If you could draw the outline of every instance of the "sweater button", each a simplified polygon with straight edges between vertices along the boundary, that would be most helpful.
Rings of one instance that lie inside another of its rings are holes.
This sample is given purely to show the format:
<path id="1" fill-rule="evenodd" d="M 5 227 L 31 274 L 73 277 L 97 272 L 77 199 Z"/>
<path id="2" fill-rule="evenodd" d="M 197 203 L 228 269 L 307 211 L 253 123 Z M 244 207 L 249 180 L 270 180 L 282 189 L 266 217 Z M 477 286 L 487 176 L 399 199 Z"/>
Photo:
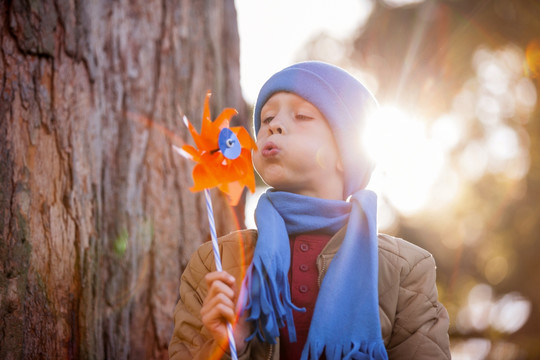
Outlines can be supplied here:
<path id="1" fill-rule="evenodd" d="M 308 271 L 309 267 L 307 264 L 301 264 L 299 267 L 300 270 L 304 272 Z"/>
<path id="2" fill-rule="evenodd" d="M 300 246 L 300 250 L 303 252 L 307 252 L 309 249 L 309 245 L 305 243 L 301 243 Z"/>
<path id="3" fill-rule="evenodd" d="M 309 289 L 307 285 L 300 285 L 299 288 L 300 293 L 304 293 L 303 294 L 307 293 Z"/>

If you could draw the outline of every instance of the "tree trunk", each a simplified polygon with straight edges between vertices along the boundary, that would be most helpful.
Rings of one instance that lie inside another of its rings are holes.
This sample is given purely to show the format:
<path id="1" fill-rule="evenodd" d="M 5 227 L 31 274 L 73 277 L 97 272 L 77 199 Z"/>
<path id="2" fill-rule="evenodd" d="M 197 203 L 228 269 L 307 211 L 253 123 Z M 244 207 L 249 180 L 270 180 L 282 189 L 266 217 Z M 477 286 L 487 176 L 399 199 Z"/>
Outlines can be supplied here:
<path id="1" fill-rule="evenodd" d="M 246 123 L 247 111 L 241 95 L 239 79 L 239 41 L 233 0 L 94 1 L 72 0 L 15 0 L 0 2 L 1 43 L 0 162 L 0 358 L 81 358 L 86 359 L 167 358 L 167 346 L 173 326 L 172 313 L 177 300 L 180 275 L 190 255 L 198 245 L 210 237 L 203 196 L 189 192 L 192 165 L 172 151 L 171 144 L 181 145 L 190 140 L 180 118 L 179 111 L 200 126 L 204 96 L 207 89 L 214 91 L 211 102 L 214 117 L 224 107 L 235 107 L 241 112 L 235 122 Z M 225 233 L 237 228 L 234 213 L 221 195 L 213 193 L 218 232 Z"/>

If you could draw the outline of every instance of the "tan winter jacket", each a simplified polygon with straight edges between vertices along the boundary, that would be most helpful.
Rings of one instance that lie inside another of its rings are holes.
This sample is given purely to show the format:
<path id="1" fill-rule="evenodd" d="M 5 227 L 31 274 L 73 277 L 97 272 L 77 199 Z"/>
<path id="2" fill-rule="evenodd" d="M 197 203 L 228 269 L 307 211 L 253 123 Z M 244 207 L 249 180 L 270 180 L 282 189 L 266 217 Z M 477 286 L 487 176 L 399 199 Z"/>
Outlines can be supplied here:
<path id="1" fill-rule="evenodd" d="M 437 300 L 435 264 L 432 254 L 404 240 L 387 235 L 379 234 L 379 312 L 383 339 L 390 359 L 450 359 L 448 330 L 449 320 L 447 311 Z M 215 269 L 211 243 L 204 243 L 192 257 L 182 276 L 180 288 L 180 299 L 175 310 L 175 327 L 169 347 L 170 360 L 203 359 L 229 359 L 230 357 L 222 352 L 203 325 L 199 315 L 207 289 L 204 276 Z M 250 263 L 258 236 L 256 230 L 242 230 L 223 237 L 219 239 L 223 268 L 237 279 L 238 287 L 242 281 L 242 273 Z M 275 345 L 259 342 L 256 338 L 247 345 L 245 352 L 239 355 L 239 359 L 279 359 L 279 343 Z M 321 281 L 345 236 L 345 229 L 342 229 L 331 239 L 318 257 L 316 261 Z"/>

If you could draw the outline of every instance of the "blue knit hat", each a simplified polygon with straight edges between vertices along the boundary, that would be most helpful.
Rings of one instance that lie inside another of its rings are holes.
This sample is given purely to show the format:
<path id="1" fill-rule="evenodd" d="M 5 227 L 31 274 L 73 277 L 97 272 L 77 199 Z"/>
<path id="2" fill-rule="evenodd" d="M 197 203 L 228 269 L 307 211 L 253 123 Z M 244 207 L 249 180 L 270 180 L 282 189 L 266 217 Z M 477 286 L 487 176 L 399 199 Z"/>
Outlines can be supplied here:
<path id="1" fill-rule="evenodd" d="M 362 136 L 366 123 L 366 119 L 378 106 L 376 100 L 366 87 L 350 74 L 339 67 L 318 61 L 308 61 L 295 64 L 276 73 L 264 84 L 259 93 L 254 110 L 254 126 L 256 135 L 260 127 L 261 109 L 268 99 L 274 94 L 281 91 L 293 93 L 303 98 L 318 108 L 320 112 L 324 115 L 333 131 L 343 163 L 345 172 L 344 199 L 355 192 L 365 187 L 369 181 L 374 165 L 367 155 L 362 143 Z"/>

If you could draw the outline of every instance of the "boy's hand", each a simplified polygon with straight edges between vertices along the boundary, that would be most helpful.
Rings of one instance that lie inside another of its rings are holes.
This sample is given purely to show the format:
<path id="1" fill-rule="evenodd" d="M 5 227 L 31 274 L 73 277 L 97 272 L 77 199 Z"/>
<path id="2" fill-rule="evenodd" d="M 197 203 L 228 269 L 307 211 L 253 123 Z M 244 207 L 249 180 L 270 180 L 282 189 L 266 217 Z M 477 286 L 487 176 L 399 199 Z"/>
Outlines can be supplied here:
<path id="1" fill-rule="evenodd" d="M 236 300 L 235 285 L 235 278 L 231 275 L 224 271 L 220 272 L 215 271 L 207 274 L 205 277 L 208 287 L 208 293 L 204 300 L 200 313 L 203 324 L 210 332 L 220 347 L 227 352 L 229 352 L 227 331 L 227 322 L 233 323 L 233 330 L 238 354 L 242 354 L 247 344 L 244 339 L 250 334 L 249 324 L 245 320 L 247 313 L 236 322 L 235 305 Z"/>

